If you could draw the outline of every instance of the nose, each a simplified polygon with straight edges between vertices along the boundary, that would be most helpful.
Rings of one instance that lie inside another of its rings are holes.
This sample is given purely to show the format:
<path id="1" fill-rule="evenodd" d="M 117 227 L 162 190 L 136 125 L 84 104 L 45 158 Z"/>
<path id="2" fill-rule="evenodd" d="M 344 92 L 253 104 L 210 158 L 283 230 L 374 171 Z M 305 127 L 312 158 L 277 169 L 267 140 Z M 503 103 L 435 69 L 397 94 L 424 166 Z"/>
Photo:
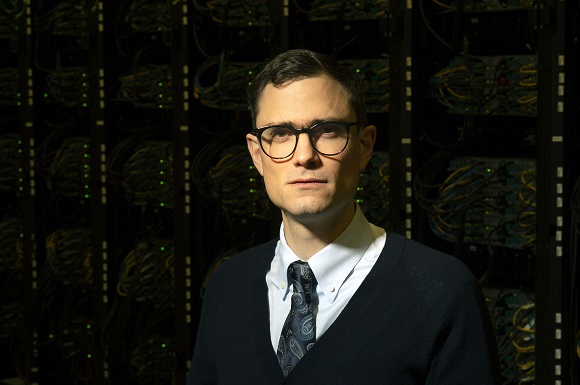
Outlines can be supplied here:
<path id="1" fill-rule="evenodd" d="M 298 136 L 296 149 L 293 156 L 293 161 L 298 165 L 311 166 L 319 161 L 319 154 L 312 145 L 308 136 L 306 132 L 301 132 Z"/>

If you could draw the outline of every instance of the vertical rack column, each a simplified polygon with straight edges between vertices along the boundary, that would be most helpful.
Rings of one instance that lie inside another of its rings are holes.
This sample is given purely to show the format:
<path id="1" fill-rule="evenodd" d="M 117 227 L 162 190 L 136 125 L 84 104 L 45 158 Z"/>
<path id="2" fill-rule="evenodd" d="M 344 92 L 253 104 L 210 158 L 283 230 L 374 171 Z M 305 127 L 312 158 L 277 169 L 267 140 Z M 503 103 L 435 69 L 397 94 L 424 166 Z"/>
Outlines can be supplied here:
<path id="1" fill-rule="evenodd" d="M 389 191 L 390 197 L 390 228 L 408 238 L 412 238 L 413 218 L 413 190 L 412 186 L 413 174 L 413 128 L 412 113 L 413 109 L 412 92 L 413 88 L 412 23 L 412 16 L 413 4 L 412 0 L 400 0 L 392 2 L 390 17 L 390 26 L 391 46 L 389 50 L 390 54 L 390 83 L 389 132 L 389 183 L 391 187 Z"/>
<path id="2" fill-rule="evenodd" d="M 89 106 L 90 116 L 89 122 L 91 149 L 91 219 L 93 258 L 92 262 L 93 273 L 92 294 L 94 331 L 93 335 L 98 336 L 102 330 L 107 316 L 109 304 L 109 297 L 107 229 L 107 205 L 106 164 L 107 160 L 106 147 L 105 100 L 104 39 L 103 35 L 104 31 L 103 0 L 96 0 L 93 6 L 89 8 L 89 33 L 90 39 L 89 60 L 89 78 L 90 90 Z M 92 354 L 93 366 L 95 371 L 94 378 L 96 384 L 106 384 L 110 381 L 107 360 L 107 348 L 94 341 L 95 350 Z"/>
<path id="3" fill-rule="evenodd" d="M 538 50 L 538 96 L 537 145 L 537 235 L 536 258 L 536 279 L 535 286 L 537 311 L 536 322 L 536 363 L 535 367 L 537 383 L 559 385 L 568 383 L 568 350 L 564 346 L 569 331 L 565 322 L 567 318 L 564 295 L 565 288 L 569 283 L 563 267 L 565 258 L 569 257 L 569 253 L 565 251 L 568 244 L 564 222 L 565 213 L 564 208 L 564 182 L 567 171 L 565 166 L 564 99 L 565 66 L 566 56 L 566 28 L 569 28 L 566 21 L 566 2 L 562 0 L 541 2 L 536 9 L 537 22 L 536 27 L 539 33 Z"/>
<path id="4" fill-rule="evenodd" d="M 175 329 L 175 342 L 176 364 L 175 383 L 185 383 L 192 353 L 192 320 L 198 318 L 198 314 L 193 314 L 194 302 L 197 298 L 192 295 L 192 280 L 193 276 L 190 233 L 191 235 L 191 191 L 190 166 L 191 168 L 189 107 L 190 99 L 190 73 L 188 57 L 189 53 L 188 46 L 189 10 L 187 0 L 173 1 L 172 12 L 175 39 L 172 46 L 172 80 L 173 106 L 172 115 L 173 123 L 172 138 L 174 150 L 174 215 L 173 219 L 175 231 L 174 247 Z"/>
<path id="5" fill-rule="evenodd" d="M 22 148 L 22 158 L 23 191 L 22 195 L 23 229 L 22 235 L 23 255 L 23 272 L 25 311 L 25 316 L 30 319 L 35 312 L 39 276 L 36 241 L 36 181 L 35 168 L 36 164 L 34 122 L 33 114 L 34 110 L 34 90 L 32 48 L 32 21 L 31 0 L 23 0 L 22 5 L 24 12 L 24 16 L 20 21 L 19 45 L 24 48 L 19 51 L 19 88 L 21 97 L 20 114 L 20 125 Z M 37 325 L 28 321 L 25 326 L 23 368 L 25 378 L 33 385 L 38 384 L 38 334 Z"/>

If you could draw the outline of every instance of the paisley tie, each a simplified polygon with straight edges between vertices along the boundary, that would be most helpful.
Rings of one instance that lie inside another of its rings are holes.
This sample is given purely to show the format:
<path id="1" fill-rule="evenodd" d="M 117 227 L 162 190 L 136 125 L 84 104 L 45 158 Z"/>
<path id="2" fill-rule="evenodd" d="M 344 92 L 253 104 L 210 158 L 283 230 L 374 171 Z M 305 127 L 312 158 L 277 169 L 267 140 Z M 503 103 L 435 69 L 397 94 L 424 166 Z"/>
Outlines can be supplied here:
<path id="1" fill-rule="evenodd" d="M 288 268 L 288 273 L 291 279 L 293 287 L 293 292 L 291 300 L 291 308 L 282 329 L 277 352 L 278 359 L 284 375 L 286 377 L 298 362 L 314 344 L 316 335 L 315 330 L 315 320 L 313 314 L 312 293 L 315 293 L 317 281 L 308 264 L 302 261 L 292 262 Z"/>

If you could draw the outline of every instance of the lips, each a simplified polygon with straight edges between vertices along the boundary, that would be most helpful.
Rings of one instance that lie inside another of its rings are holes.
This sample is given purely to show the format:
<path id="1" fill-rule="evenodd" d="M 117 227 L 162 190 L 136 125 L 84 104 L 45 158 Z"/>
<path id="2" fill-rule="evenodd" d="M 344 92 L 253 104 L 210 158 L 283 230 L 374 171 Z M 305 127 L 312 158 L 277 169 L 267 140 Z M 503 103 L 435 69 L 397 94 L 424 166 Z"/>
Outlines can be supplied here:
<path id="1" fill-rule="evenodd" d="M 326 183 L 326 182 L 327 181 L 318 179 L 312 178 L 298 178 L 300 179 L 296 179 L 289 182 L 289 184 L 293 184 L 297 185 L 304 184 Z"/>

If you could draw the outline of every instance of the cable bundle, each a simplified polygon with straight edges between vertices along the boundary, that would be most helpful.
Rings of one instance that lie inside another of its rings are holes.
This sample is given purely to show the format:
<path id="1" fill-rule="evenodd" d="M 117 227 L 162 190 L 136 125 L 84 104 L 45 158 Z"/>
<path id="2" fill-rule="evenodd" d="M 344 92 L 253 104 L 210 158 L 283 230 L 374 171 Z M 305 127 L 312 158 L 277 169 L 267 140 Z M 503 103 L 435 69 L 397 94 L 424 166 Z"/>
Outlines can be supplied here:
<path id="1" fill-rule="evenodd" d="M 19 19 L 24 15 L 24 10 L 23 3 L 17 0 L 0 0 L 0 39 L 4 39 L 15 40 L 17 39 Z"/>
<path id="2" fill-rule="evenodd" d="M 20 337 L 25 331 L 24 327 L 25 323 L 24 309 L 25 303 L 21 300 L 6 300 L 4 297 L 0 306 L 0 339 L 4 339 L 12 337 Z"/>
<path id="3" fill-rule="evenodd" d="M 311 0 L 307 7 L 302 6 L 295 0 L 294 1 L 295 6 L 301 11 L 307 14 L 310 21 L 325 20 L 336 20 L 341 14 L 343 20 L 371 19 L 373 18 L 386 17 L 389 5 L 389 0 L 363 0 L 359 1 L 349 0 Z"/>
<path id="4" fill-rule="evenodd" d="M 59 229 L 49 234 L 45 241 L 46 249 L 47 267 L 51 274 L 52 279 L 67 284 L 76 284 L 87 285 L 92 283 L 92 245 L 91 232 L 90 228 L 76 227 L 75 228 Z"/>
<path id="5" fill-rule="evenodd" d="M 246 90 L 248 85 L 259 71 L 261 64 L 249 62 L 235 62 L 225 61 L 223 56 L 208 58 L 197 70 L 194 77 L 194 97 L 199 100 L 202 105 L 212 108 L 230 110 L 247 110 Z M 209 85 L 203 85 L 204 77 L 209 78 Z"/>
<path id="6" fill-rule="evenodd" d="M 171 11 L 171 2 L 168 0 L 133 0 L 125 18 L 135 32 L 164 32 L 172 30 Z"/>
<path id="7" fill-rule="evenodd" d="M 429 163 L 417 173 L 414 183 L 415 194 L 421 206 L 428 211 L 430 227 L 437 236 L 452 242 L 464 241 L 468 243 L 494 245 L 517 249 L 533 246 L 535 239 L 536 205 L 535 188 L 535 164 L 532 160 L 514 159 L 470 158 L 456 158 L 449 163 L 449 174 L 442 183 L 434 184 L 423 179 L 430 178 L 425 171 L 429 169 Z M 435 157 L 433 162 L 439 161 Z"/>
<path id="8" fill-rule="evenodd" d="M 63 143 L 56 153 L 49 167 L 47 183 L 49 188 L 58 194 L 70 197 L 82 199 L 89 199 L 91 188 L 90 175 L 91 171 L 90 162 L 90 139 L 87 137 L 70 137 L 63 140 Z"/>
<path id="9" fill-rule="evenodd" d="M 174 337 L 166 337 L 156 334 L 154 334 L 141 341 L 137 347 L 131 352 L 130 365 L 132 377 L 140 384 L 146 384 L 157 381 L 165 382 L 167 379 L 174 378 L 174 374 L 176 367 L 176 356 L 174 348 Z"/>
<path id="10" fill-rule="evenodd" d="M 171 65 L 163 65 L 149 64 L 145 65 L 136 66 L 133 71 L 120 77 L 121 86 L 118 95 L 118 100 L 130 102 L 135 106 L 141 108 L 166 109 L 172 108 L 172 82 Z"/>
<path id="11" fill-rule="evenodd" d="M 88 69 L 85 67 L 60 67 L 55 70 L 50 71 L 47 77 L 48 92 L 45 96 L 45 100 L 59 103 L 67 107 L 87 107 L 89 100 L 89 80 Z M 52 97 L 52 100 L 47 98 Z"/>
<path id="12" fill-rule="evenodd" d="M 117 290 L 118 294 L 138 302 L 147 302 L 155 304 L 173 306 L 174 290 L 174 257 L 173 242 L 168 240 L 153 238 L 146 241 L 139 242 L 134 249 L 127 254 L 122 263 Z"/>
<path id="13" fill-rule="evenodd" d="M 4 218 L 0 223 L 0 272 L 8 272 L 14 270 L 21 270 L 23 266 L 23 256 L 22 233 L 23 228 L 22 219 L 13 217 L 11 218 Z"/>
<path id="14" fill-rule="evenodd" d="M 216 165 L 210 168 L 208 172 L 208 177 L 211 181 L 214 196 L 218 198 L 222 208 L 227 214 L 264 219 L 269 218 L 269 200 L 261 176 L 255 168 L 245 146 L 230 146 L 223 150 L 221 158 Z"/>
<path id="15" fill-rule="evenodd" d="M 7 134 L 0 136 L 0 192 L 17 192 L 22 191 L 22 174 L 21 161 L 22 145 L 20 137 L 18 134 Z"/>
<path id="16" fill-rule="evenodd" d="M 209 0 L 202 4 L 199 0 L 194 0 L 194 7 L 200 12 L 207 15 L 216 22 L 231 27 L 239 27 L 264 26 L 268 25 L 270 18 L 268 6 L 267 2 L 260 0 Z"/>
<path id="17" fill-rule="evenodd" d="M 125 197 L 129 203 L 139 206 L 143 206 L 152 205 L 160 207 L 173 207 L 174 182 L 173 179 L 173 147 L 171 142 L 157 141 L 147 141 L 139 144 L 129 159 L 125 162 L 122 170 L 120 174 L 121 180 L 121 184 L 125 192 Z"/>
<path id="18" fill-rule="evenodd" d="M 85 37 L 88 36 L 88 26 L 89 4 L 84 0 L 64 0 L 59 2 L 46 14 L 37 16 L 36 25 L 38 31 L 43 32 L 48 32 L 54 35 L 78 37 L 81 36 Z"/>
<path id="19" fill-rule="evenodd" d="M 380 226 L 387 226 L 389 211 L 389 159 L 387 153 L 375 151 L 373 154 L 369 163 L 365 169 L 360 175 L 359 184 L 355 198 L 370 222 Z"/>
<path id="20" fill-rule="evenodd" d="M 505 384 L 518 383 L 518 384 L 535 383 L 535 305 L 533 299 L 529 298 L 525 293 L 518 290 L 498 290 L 490 288 L 484 290 L 495 330 L 500 358 L 501 374 Z"/>
<path id="21" fill-rule="evenodd" d="M 465 55 L 457 58 L 448 66 L 430 78 L 432 96 L 451 111 L 466 114 L 535 116 L 537 108 L 537 79 L 536 56 L 488 57 L 477 57 Z"/>
<path id="22" fill-rule="evenodd" d="M 18 68 L 0 68 L 0 85 L 2 85 L 0 92 L 0 105 L 11 106 L 20 106 L 21 102 L 21 95 L 19 91 L 19 72 Z"/>

